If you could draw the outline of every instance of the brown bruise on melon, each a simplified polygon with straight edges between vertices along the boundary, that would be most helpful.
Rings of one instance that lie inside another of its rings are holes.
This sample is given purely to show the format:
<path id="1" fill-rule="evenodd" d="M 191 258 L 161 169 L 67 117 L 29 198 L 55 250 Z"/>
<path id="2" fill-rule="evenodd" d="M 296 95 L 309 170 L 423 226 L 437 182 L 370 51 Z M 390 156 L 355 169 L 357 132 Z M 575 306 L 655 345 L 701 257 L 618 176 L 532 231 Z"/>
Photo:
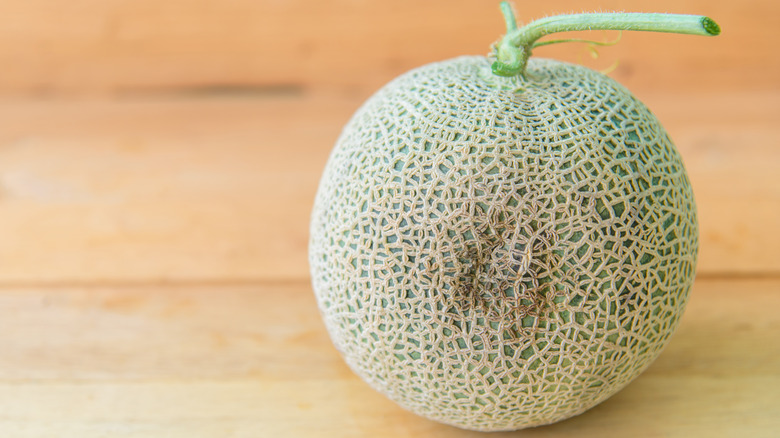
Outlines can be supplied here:
<path id="1" fill-rule="evenodd" d="M 480 207 L 476 207 L 480 213 L 471 222 L 466 230 L 461 231 L 461 235 L 475 237 L 465 242 L 465 248 L 456 255 L 455 274 L 449 284 L 456 306 L 466 312 L 483 314 L 488 322 L 500 322 L 509 318 L 538 317 L 551 299 L 549 274 L 545 273 L 552 256 L 550 246 L 556 236 L 548 231 L 540 233 L 537 225 L 528 235 L 518 228 L 515 220 L 517 216 L 514 212 L 495 210 L 489 219 Z"/>
<path id="2" fill-rule="evenodd" d="M 550 423 L 582 412 L 615 393 L 648 366 L 668 340 L 684 308 L 692 281 L 698 243 L 694 199 L 681 159 L 655 117 L 626 90 L 607 77 L 582 67 L 531 58 L 526 79 L 491 76 L 486 58 L 465 57 L 423 67 L 398 78 L 376 94 L 355 114 L 333 151 L 319 188 L 312 217 L 310 256 L 314 288 L 328 331 L 350 366 L 371 385 L 411 411 L 456 426 L 478 430 L 508 430 Z"/>

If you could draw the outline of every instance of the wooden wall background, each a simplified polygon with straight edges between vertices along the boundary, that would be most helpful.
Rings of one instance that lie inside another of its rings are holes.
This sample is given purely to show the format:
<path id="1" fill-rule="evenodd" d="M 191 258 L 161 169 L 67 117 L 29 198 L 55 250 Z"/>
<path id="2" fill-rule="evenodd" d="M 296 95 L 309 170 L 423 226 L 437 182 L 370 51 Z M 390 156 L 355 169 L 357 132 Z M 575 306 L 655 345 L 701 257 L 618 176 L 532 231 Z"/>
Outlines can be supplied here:
<path id="1" fill-rule="evenodd" d="M 44 96 L 75 96 L 87 94 L 127 95 L 161 93 L 269 92 L 278 91 L 316 92 L 325 89 L 364 95 L 406 70 L 436 60 L 464 54 L 483 54 L 503 32 L 503 21 L 494 4 L 479 0 L 424 1 L 294 0 L 168 0 L 75 0 L 65 3 L 48 0 L 7 1 L 0 22 L 0 62 L 4 67 L 0 82 L 0 91 L 5 95 Z M 607 67 L 615 58 L 621 61 L 615 77 L 632 89 L 674 92 L 693 89 L 703 92 L 761 90 L 776 86 L 780 60 L 770 55 L 776 48 L 775 18 L 780 6 L 768 0 L 724 1 L 679 0 L 637 1 L 617 0 L 517 2 L 519 22 L 557 13 L 605 10 L 688 13 L 712 16 L 722 24 L 723 34 L 716 42 L 678 36 L 625 34 L 620 44 L 602 51 L 607 60 L 593 64 Z M 589 57 L 582 47 L 558 46 L 544 49 L 544 54 L 577 60 Z"/>
<path id="2" fill-rule="evenodd" d="M 51 436 L 52 424 L 63 436 L 189 436 L 369 436 L 447 435 L 454 432 L 405 414 L 358 382 L 337 357 L 318 318 L 308 282 L 307 246 L 309 213 L 319 177 L 333 143 L 352 112 L 383 83 L 416 66 L 464 54 L 484 54 L 504 30 L 497 1 L 255 0 L 6 0 L 0 8 L 0 268 L 0 328 L 0 429 L 2 436 Z M 692 13 L 712 16 L 724 31 L 716 38 L 626 32 L 618 45 L 602 48 L 595 60 L 582 44 L 542 47 L 535 53 L 603 69 L 618 65 L 610 75 L 631 89 L 663 121 L 687 163 L 699 206 L 701 246 L 695 297 L 677 340 L 637 387 L 595 415 L 540 434 L 603 435 L 606 429 L 634 436 L 649 424 L 620 420 L 627 411 L 650 407 L 668 427 L 647 429 L 670 436 L 724 436 L 749 429 L 754 437 L 779 429 L 780 399 L 765 388 L 780 389 L 780 326 L 774 313 L 780 290 L 780 38 L 777 30 L 780 2 L 769 0 L 560 1 L 516 3 L 520 22 L 555 13 L 604 10 Z M 591 39 L 614 39 L 617 33 L 593 32 Z M 755 357 L 741 362 L 734 352 Z"/>
<path id="3" fill-rule="evenodd" d="M 378 87 L 409 68 L 459 55 L 487 53 L 489 45 L 502 34 L 502 20 L 494 5 L 483 1 L 230 1 L 76 0 L 65 3 L 33 0 L 7 2 L 0 20 L 0 162 L 3 195 L 0 214 L 0 280 L 8 282 L 97 282 L 106 281 L 303 279 L 307 276 L 306 250 L 308 211 L 319 175 L 332 144 L 352 111 Z M 689 167 L 701 210 L 702 245 L 699 271 L 702 275 L 773 274 L 780 270 L 780 258 L 773 253 L 780 245 L 780 151 L 776 121 L 780 115 L 780 67 L 774 21 L 780 12 L 779 3 L 763 0 L 638 2 L 607 0 L 600 2 L 530 2 L 517 9 L 520 20 L 558 12 L 589 10 L 663 11 L 711 15 L 724 30 L 719 38 L 625 33 L 618 45 L 601 49 L 599 59 L 593 59 L 583 45 L 571 44 L 538 49 L 537 56 L 556 57 L 604 70 L 618 63 L 612 76 L 629 87 L 656 112 L 677 143 Z M 609 41 L 617 33 L 597 32 L 592 37 Z"/>

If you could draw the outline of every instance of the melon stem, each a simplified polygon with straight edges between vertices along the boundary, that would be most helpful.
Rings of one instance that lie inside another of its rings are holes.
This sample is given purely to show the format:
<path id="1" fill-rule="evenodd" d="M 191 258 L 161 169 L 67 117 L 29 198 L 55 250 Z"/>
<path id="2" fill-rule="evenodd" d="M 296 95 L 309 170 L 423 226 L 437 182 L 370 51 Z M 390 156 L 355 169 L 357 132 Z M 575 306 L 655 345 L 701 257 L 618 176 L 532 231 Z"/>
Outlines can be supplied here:
<path id="1" fill-rule="evenodd" d="M 526 64 L 536 41 L 549 34 L 560 32 L 592 30 L 620 30 L 662 32 L 707 36 L 712 36 L 720 34 L 720 27 L 711 19 L 705 16 L 656 13 L 587 13 L 552 16 L 536 20 L 518 29 L 510 2 L 501 2 L 501 8 L 507 27 L 507 34 L 496 44 L 495 55 L 496 59 L 492 66 L 493 73 L 500 76 L 509 76 L 524 75 Z"/>

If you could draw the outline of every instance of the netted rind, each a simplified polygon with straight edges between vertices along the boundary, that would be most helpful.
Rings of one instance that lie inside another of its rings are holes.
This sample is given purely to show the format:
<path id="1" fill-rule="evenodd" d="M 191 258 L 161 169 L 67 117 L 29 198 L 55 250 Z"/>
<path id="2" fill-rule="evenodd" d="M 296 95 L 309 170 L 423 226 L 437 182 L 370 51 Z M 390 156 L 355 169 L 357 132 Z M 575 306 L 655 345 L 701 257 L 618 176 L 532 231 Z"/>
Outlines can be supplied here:
<path id="1" fill-rule="evenodd" d="M 579 66 L 531 58 L 525 79 L 492 76 L 487 58 L 465 57 L 421 67 L 396 79 L 367 101 L 346 127 L 329 159 L 316 199 L 311 225 L 310 262 L 315 294 L 331 337 L 351 368 L 374 387 L 412 412 L 460 427 L 479 430 L 509 430 L 550 423 L 583 412 L 616 392 L 646 368 L 661 350 L 679 321 L 694 277 L 698 237 L 694 198 L 681 158 L 656 118 L 624 88 L 605 76 Z"/>

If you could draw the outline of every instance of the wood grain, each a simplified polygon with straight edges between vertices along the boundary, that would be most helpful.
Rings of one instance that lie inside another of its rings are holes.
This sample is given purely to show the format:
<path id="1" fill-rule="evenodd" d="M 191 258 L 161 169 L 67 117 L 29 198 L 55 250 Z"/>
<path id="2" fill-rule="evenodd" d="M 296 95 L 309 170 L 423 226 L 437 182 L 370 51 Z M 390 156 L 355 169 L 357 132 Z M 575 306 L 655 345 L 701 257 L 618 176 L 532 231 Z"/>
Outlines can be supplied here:
<path id="1" fill-rule="evenodd" d="M 196 98 L 166 97 L 105 100 L 25 100 L 0 102 L 0 242 L 0 282 L 8 284 L 113 283 L 127 282 L 300 280 L 308 278 L 307 248 L 309 215 L 319 178 L 339 131 L 362 99 L 325 96 L 293 96 Z M 771 274 L 780 272 L 780 259 L 773 254 L 780 245 L 780 234 L 772 232 L 780 221 L 780 128 L 775 124 L 780 115 L 780 93 L 742 93 L 724 94 L 651 94 L 641 96 L 667 126 L 687 162 L 699 206 L 702 237 L 699 268 L 700 275 Z"/>
<path id="2" fill-rule="evenodd" d="M 304 1 L 208 0 L 133 0 L 75 0 L 64 3 L 53 0 L 5 1 L 0 19 L 0 95 L 48 96 L 94 94 L 111 95 L 172 90 L 187 92 L 246 91 L 291 87 L 316 90 L 325 89 L 366 94 L 409 68 L 465 54 L 485 54 L 505 30 L 496 1 L 464 0 L 438 0 L 418 2 L 412 0 L 356 2 L 345 0 Z M 633 90 L 642 87 L 671 90 L 725 90 L 777 88 L 780 75 L 780 60 L 774 55 L 779 39 L 774 20 L 780 13 L 780 3 L 769 0 L 718 1 L 680 0 L 564 0 L 555 2 L 516 2 L 520 22 L 558 13 L 603 10 L 662 12 L 709 15 L 721 24 L 724 33 L 716 39 L 670 35 L 625 33 L 617 46 L 601 49 L 602 58 L 594 60 L 583 45 L 561 45 L 542 48 L 537 54 L 586 64 L 601 70 L 619 62 L 614 76 Z M 616 34 L 598 32 L 587 37 L 613 40 Z"/>
<path id="3" fill-rule="evenodd" d="M 308 283 L 131 287 L 0 288 L 0 305 L 6 312 L 0 324 L 0 344 L 5 348 L 0 360 L 0 435 L 20 438 L 47 436 L 54 426 L 58 437 L 211 437 L 215 436 L 342 437 L 483 436 L 434 423 L 406 412 L 375 392 L 351 373 L 329 341 Z M 649 437 L 770 437 L 780 426 L 780 317 L 775 310 L 780 306 L 780 280 L 698 280 L 680 327 L 662 356 L 640 377 L 613 398 L 582 415 L 556 425 L 525 431 L 522 436 L 567 437 L 626 436 Z"/>

